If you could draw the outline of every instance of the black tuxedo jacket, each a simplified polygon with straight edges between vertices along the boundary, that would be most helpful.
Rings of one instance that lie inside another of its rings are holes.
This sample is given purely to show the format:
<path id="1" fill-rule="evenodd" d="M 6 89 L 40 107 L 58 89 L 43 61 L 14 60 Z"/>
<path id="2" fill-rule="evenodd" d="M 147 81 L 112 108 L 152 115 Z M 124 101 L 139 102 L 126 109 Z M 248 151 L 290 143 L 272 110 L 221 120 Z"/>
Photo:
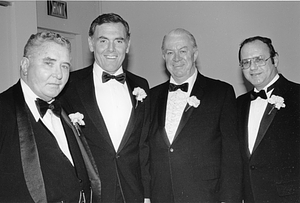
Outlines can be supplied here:
<path id="1" fill-rule="evenodd" d="M 83 133 L 86 137 L 98 168 L 102 185 L 102 202 L 115 202 L 116 195 L 120 194 L 126 202 L 143 202 L 144 197 L 149 197 L 149 185 L 148 158 L 148 146 L 146 142 L 150 117 L 150 111 L 149 96 L 142 101 L 137 101 L 132 92 L 136 87 L 140 87 L 149 95 L 149 87 L 146 80 L 131 73 L 126 70 L 126 81 L 132 101 L 132 110 L 129 122 L 117 152 L 115 150 L 101 113 L 98 107 L 95 95 L 95 89 L 93 79 L 93 65 L 88 67 L 71 73 L 69 82 L 63 92 L 60 99 L 68 107 L 67 110 L 70 113 L 79 112 L 85 115 L 84 120 L 86 124 L 82 129 Z"/>
<path id="2" fill-rule="evenodd" d="M 272 109 L 273 105 L 268 104 L 262 119 L 253 151 L 251 156 L 248 147 L 248 119 L 250 104 L 250 92 L 249 92 L 237 98 L 238 107 L 239 127 L 241 146 L 243 156 L 244 168 L 244 199 L 248 202 L 300 202 L 299 194 L 300 188 L 299 180 L 300 166 L 300 85 L 289 81 L 280 74 L 280 78 L 276 82 L 275 87 L 272 94 L 284 98 L 285 108 L 276 109 Z"/>
<path id="3" fill-rule="evenodd" d="M 0 194 L 0 202 L 36 202 L 59 201 L 70 202 L 79 200 L 79 193 L 81 189 L 87 194 L 89 200 L 90 188 L 95 186 L 95 177 L 97 169 L 92 166 L 93 161 L 88 152 L 88 147 L 74 134 L 76 130 L 73 126 L 63 110 L 61 113 L 61 119 L 67 138 L 70 150 L 75 166 L 72 165 L 59 148 L 55 138 L 47 128 L 41 121 L 36 122 L 25 101 L 21 87 L 20 81 L 6 91 L 0 94 L 0 166 L 0 183 L 1 187 Z M 95 193 L 95 198 L 99 198 L 100 192 L 98 183 Z M 78 144 L 82 149 L 84 154 L 82 154 Z M 90 183 L 89 179 L 94 183 Z"/>
<path id="4" fill-rule="evenodd" d="M 196 96 L 200 101 L 200 105 L 196 108 L 192 107 L 183 113 L 179 126 L 172 144 L 169 143 L 165 129 L 165 121 L 169 82 L 168 81 L 151 89 L 151 124 L 149 138 L 150 147 L 151 185 L 151 202 L 201 202 L 238 201 L 241 197 L 241 182 L 242 168 L 237 135 L 235 96 L 233 88 L 226 83 L 208 78 L 198 73 L 197 77 L 190 96 Z"/>

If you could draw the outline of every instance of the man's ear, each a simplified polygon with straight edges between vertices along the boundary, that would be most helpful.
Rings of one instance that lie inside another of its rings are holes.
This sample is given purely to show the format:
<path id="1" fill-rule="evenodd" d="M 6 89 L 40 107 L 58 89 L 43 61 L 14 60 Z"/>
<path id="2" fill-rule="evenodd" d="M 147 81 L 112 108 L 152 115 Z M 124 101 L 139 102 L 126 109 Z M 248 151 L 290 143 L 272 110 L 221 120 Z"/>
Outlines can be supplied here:
<path id="1" fill-rule="evenodd" d="M 274 66 L 277 68 L 279 64 L 279 58 L 278 54 L 275 54 L 274 58 L 273 56 Z"/>
<path id="2" fill-rule="evenodd" d="M 131 40 L 129 39 L 127 44 L 126 53 L 129 53 L 130 46 L 131 42 Z"/>
<path id="3" fill-rule="evenodd" d="M 196 62 L 198 55 L 199 51 L 198 53 L 198 49 L 195 49 L 194 52 L 193 56 L 194 54 L 194 62 Z"/>
<path id="4" fill-rule="evenodd" d="M 89 36 L 88 39 L 89 50 L 92 52 L 94 52 L 93 41 L 92 37 Z"/>
<path id="5" fill-rule="evenodd" d="M 162 57 L 165 61 L 165 52 L 166 51 L 162 50 Z"/>
<path id="6" fill-rule="evenodd" d="M 30 63 L 29 59 L 27 57 L 23 57 L 21 60 L 21 67 L 20 65 L 22 75 L 25 76 L 26 76 L 28 72 L 28 68 Z"/>

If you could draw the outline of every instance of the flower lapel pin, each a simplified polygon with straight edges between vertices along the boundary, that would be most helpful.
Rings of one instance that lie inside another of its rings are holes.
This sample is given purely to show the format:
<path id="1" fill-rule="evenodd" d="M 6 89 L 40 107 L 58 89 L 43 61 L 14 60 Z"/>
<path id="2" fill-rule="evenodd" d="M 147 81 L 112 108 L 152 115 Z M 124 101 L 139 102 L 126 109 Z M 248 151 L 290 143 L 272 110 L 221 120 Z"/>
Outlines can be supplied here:
<path id="1" fill-rule="evenodd" d="M 279 96 L 273 95 L 268 99 L 268 103 L 273 104 L 272 108 L 269 112 L 268 114 L 269 116 L 275 107 L 277 109 L 280 110 L 280 108 L 285 108 L 286 106 L 284 102 L 284 98 L 283 98 Z"/>
<path id="2" fill-rule="evenodd" d="M 81 133 L 80 126 L 84 126 L 85 124 L 84 120 L 83 122 L 84 115 L 78 112 L 77 113 L 69 114 L 69 117 L 72 123 L 75 127 L 76 131 L 77 130 L 79 136 Z"/>
<path id="3" fill-rule="evenodd" d="M 188 106 L 185 111 L 186 111 L 190 110 L 188 109 L 192 107 L 196 108 L 200 105 L 200 101 L 196 96 L 192 96 L 188 98 L 187 99 Z"/>
<path id="4" fill-rule="evenodd" d="M 139 87 L 137 87 L 135 88 L 134 89 L 132 93 L 135 97 L 136 95 L 135 99 L 136 97 L 136 104 L 135 108 L 137 108 L 139 100 L 141 102 L 143 102 L 143 98 L 144 100 L 147 96 L 146 92 L 144 91 L 145 90 Z"/>

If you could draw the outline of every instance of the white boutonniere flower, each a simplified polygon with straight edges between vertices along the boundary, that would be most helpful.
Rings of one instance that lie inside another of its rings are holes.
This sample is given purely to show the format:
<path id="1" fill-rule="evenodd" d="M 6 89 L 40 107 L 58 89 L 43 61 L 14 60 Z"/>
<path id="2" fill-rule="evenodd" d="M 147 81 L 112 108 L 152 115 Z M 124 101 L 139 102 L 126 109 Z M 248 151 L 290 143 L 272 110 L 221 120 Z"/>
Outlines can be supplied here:
<path id="1" fill-rule="evenodd" d="M 85 125 L 85 122 L 83 121 L 84 115 L 78 112 L 71 114 L 69 114 L 69 117 L 71 121 L 73 124 L 74 125 L 76 125 L 77 124 L 82 126 Z"/>
<path id="2" fill-rule="evenodd" d="M 192 107 L 196 108 L 200 105 L 200 101 L 196 96 L 192 96 L 188 98 L 187 97 L 187 102 L 189 106 L 187 108 L 185 111 L 186 111 L 190 108 Z"/>
<path id="3" fill-rule="evenodd" d="M 279 96 L 273 95 L 268 99 L 268 103 L 273 104 L 273 106 L 269 113 L 267 114 L 271 114 L 271 113 L 274 108 L 278 108 L 276 109 L 280 110 L 280 108 L 285 108 L 284 98 L 283 98 Z"/>
<path id="4" fill-rule="evenodd" d="M 144 100 L 147 96 L 146 92 L 144 91 L 145 90 L 139 87 L 137 87 L 135 88 L 134 89 L 132 93 L 135 97 L 136 96 L 137 103 L 136 104 L 136 108 L 137 106 L 139 101 L 142 102 L 143 102 L 143 98 Z"/>

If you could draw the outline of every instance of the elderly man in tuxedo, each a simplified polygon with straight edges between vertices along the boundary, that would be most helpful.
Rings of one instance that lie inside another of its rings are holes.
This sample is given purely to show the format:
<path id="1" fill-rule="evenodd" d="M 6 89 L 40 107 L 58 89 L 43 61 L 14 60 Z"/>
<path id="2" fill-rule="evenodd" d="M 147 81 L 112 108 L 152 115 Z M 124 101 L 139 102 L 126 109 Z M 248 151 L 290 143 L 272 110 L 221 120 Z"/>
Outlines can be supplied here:
<path id="1" fill-rule="evenodd" d="M 239 49 L 239 58 L 240 66 L 245 77 L 255 88 L 251 91 L 238 97 L 237 101 L 238 105 L 239 126 L 240 132 L 244 166 L 244 182 L 243 182 L 245 202 L 270 202 L 274 203 L 291 202 L 300 202 L 300 175 L 300 85 L 286 79 L 282 74 L 278 74 L 279 57 L 272 44 L 271 39 L 265 37 L 257 36 L 246 39 L 242 42 Z"/>
<path id="2" fill-rule="evenodd" d="M 150 116 L 149 89 L 148 82 L 144 79 L 131 73 L 123 68 L 122 64 L 126 55 L 129 51 L 130 43 L 130 35 L 128 23 L 119 15 L 112 13 L 108 13 L 99 16 L 93 21 L 90 27 L 88 40 L 90 50 L 94 55 L 95 62 L 88 67 L 82 69 L 71 73 L 70 77 L 70 81 L 66 87 L 62 97 L 70 112 L 77 110 L 84 114 L 85 118 L 85 126 L 82 130 L 86 137 L 99 170 L 102 186 L 102 202 L 140 202 L 149 201 L 149 188 L 148 155 L 148 146 L 146 140 L 148 132 Z"/>
<path id="3" fill-rule="evenodd" d="M 171 31 L 164 37 L 162 45 L 162 53 L 167 69 L 171 75 L 170 80 L 151 89 L 151 124 L 149 137 L 150 151 L 151 195 L 151 202 L 237 202 L 241 200 L 241 180 L 242 168 L 238 142 L 235 99 L 235 94 L 232 86 L 224 82 L 203 76 L 197 69 L 195 64 L 198 54 L 198 49 L 194 36 L 186 30 L 179 28 Z"/>
<path id="4" fill-rule="evenodd" d="M 93 159 L 89 152 L 87 145 L 78 138 L 78 134 L 71 121 L 55 98 L 64 87 L 69 77 L 71 45 L 69 41 L 60 35 L 53 33 L 43 32 L 31 35 L 24 49 L 24 55 L 21 61 L 20 71 L 21 79 L 14 85 L 0 95 L 0 175 L 0 202 L 88 202 L 92 202 L 90 187 L 93 187 L 96 200 L 100 200 L 100 183 L 97 171 L 93 164 Z"/>

